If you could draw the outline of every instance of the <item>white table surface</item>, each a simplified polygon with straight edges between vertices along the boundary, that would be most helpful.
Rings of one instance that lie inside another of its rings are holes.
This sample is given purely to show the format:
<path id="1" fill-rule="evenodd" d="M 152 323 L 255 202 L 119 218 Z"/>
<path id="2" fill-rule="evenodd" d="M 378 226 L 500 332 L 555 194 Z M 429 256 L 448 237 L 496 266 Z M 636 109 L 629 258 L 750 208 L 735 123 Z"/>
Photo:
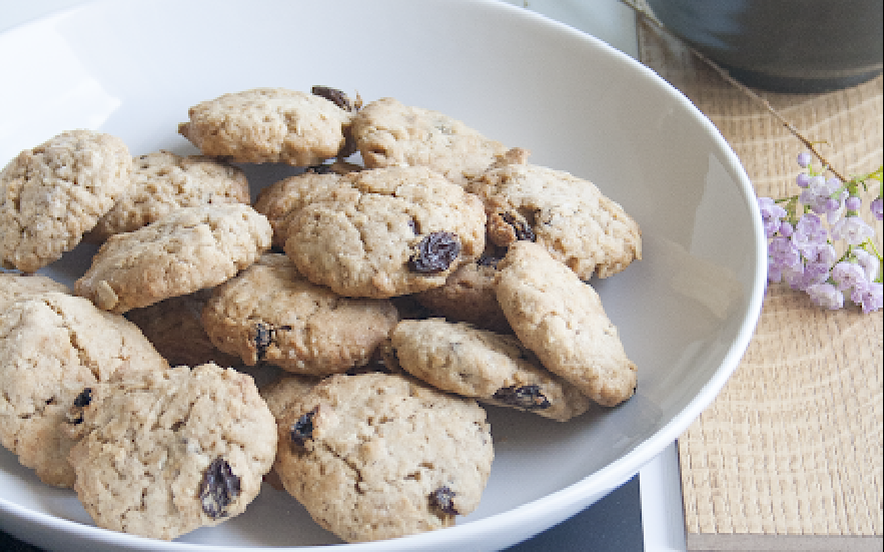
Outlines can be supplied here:
<path id="1" fill-rule="evenodd" d="M 619 495 L 615 492 L 612 500 L 602 500 L 575 517 L 546 532 L 513 548 L 513 552 L 538 552 L 552 549 L 565 550 L 587 549 L 585 546 L 573 544 L 599 542 L 594 537 L 599 528 L 587 523 L 586 519 L 597 519 L 612 515 L 624 515 L 639 522 L 626 530 L 642 531 L 643 550 L 650 552 L 680 552 L 686 549 L 683 521 L 682 502 L 676 447 L 675 442 L 642 468 L 638 476 L 639 499 L 634 501 L 635 481 L 627 484 Z M 505 0 L 509 3 L 531 10 L 593 35 L 634 58 L 639 58 L 634 13 L 618 0 Z M 0 0 L 0 32 L 44 15 L 80 4 L 87 0 Z M 607 539 L 592 549 L 598 552 L 633 552 L 615 539 Z M 630 510 L 640 507 L 640 516 Z"/>

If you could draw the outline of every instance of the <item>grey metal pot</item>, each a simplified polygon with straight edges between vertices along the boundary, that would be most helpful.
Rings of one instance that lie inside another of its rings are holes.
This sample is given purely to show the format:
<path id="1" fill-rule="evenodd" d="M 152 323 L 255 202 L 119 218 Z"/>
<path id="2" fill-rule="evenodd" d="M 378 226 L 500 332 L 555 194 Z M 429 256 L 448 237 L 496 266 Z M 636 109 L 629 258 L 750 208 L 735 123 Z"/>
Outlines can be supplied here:
<path id="1" fill-rule="evenodd" d="M 728 70 L 733 77 L 749 86 L 780 92 L 820 92 L 848 87 L 861 83 L 881 73 L 884 54 L 884 0 L 647 0 L 648 4 L 664 26 L 698 50 Z"/>

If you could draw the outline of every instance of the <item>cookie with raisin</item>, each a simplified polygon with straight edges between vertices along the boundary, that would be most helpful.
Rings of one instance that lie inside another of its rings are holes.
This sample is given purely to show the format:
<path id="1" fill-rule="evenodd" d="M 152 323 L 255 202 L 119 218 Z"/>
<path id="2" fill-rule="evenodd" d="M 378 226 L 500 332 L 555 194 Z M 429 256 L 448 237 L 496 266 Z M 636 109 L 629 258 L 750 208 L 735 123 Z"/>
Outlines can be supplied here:
<path id="1" fill-rule="evenodd" d="M 172 210 L 179 208 L 221 203 L 250 203 L 249 183 L 243 170 L 230 164 L 202 156 L 183 156 L 167 151 L 159 151 L 136 157 L 133 161 L 132 186 L 118 198 L 113 207 L 100 219 L 95 227 L 86 237 L 91 242 L 101 242 L 111 235 L 135 230 L 155 221 Z"/>
<path id="2" fill-rule="evenodd" d="M 466 515 L 477 507 L 486 484 L 494 454 L 490 430 L 484 410 L 473 400 L 444 393 L 406 376 L 377 373 L 356 375 L 334 375 L 320 382 L 290 407 L 278 424 L 279 444 L 275 469 L 287 491 L 295 497 L 321 526 L 350 543 L 393 538 L 452 526 L 458 515 Z"/>
<path id="3" fill-rule="evenodd" d="M 131 185 L 132 158 L 126 145 L 120 138 L 95 131 L 81 129 L 64 132 L 33 148 L 23 151 L 0 172 L 0 261 L 5 268 L 16 268 L 24 272 L 33 272 L 57 260 L 80 243 L 86 233 L 93 229 L 101 217 L 111 209 L 116 201 Z"/>
<path id="4" fill-rule="evenodd" d="M 395 98 L 386 97 L 369 103 L 353 117 L 351 132 L 367 168 L 398 166 L 426 166 L 442 174 L 459 185 L 465 184 L 469 176 L 483 171 L 508 148 L 496 140 L 488 138 L 461 121 L 435 110 L 405 105 Z"/>
<path id="5" fill-rule="evenodd" d="M 294 166 L 309 166 L 322 163 L 326 159 L 344 156 L 348 153 L 348 131 L 353 113 L 320 94 L 282 88 L 258 88 L 244 91 L 225 94 L 212 100 L 203 101 L 188 110 L 189 121 L 179 124 L 178 131 L 205 155 L 225 158 L 236 162 L 259 163 L 283 163 Z"/>
<path id="6" fill-rule="evenodd" d="M 101 309 L 119 313 L 148 306 L 168 298 L 190 294 L 202 289 L 219 285 L 253 263 L 270 245 L 272 231 L 266 218 L 248 205 L 233 203 L 180 208 L 169 212 L 158 220 L 135 231 L 111 236 L 99 249 L 86 273 L 75 282 L 75 292 L 90 299 Z"/>
<path id="7" fill-rule="evenodd" d="M 267 217 L 273 230 L 272 246 L 276 249 L 282 250 L 287 234 L 285 226 L 290 217 L 317 197 L 338 186 L 342 175 L 357 170 L 357 166 L 341 162 L 308 168 L 304 173 L 279 180 L 264 188 L 259 192 L 254 203 L 254 208 Z"/>
<path id="8" fill-rule="evenodd" d="M 84 507 L 98 527 L 158 539 L 170 540 L 201 527 L 217 525 L 242 513 L 259 492 L 263 477 L 271 468 L 277 445 L 276 423 L 250 376 L 211 364 L 191 368 L 184 366 L 93 387 L 88 404 L 80 408 L 82 438 L 70 451 L 70 461 L 76 475 L 74 489 Z"/>
<path id="9" fill-rule="evenodd" d="M 491 247 L 486 247 L 486 251 L 475 261 L 462 265 L 448 276 L 445 285 L 412 295 L 414 300 L 436 316 L 442 316 L 451 321 L 468 322 L 478 327 L 502 333 L 513 333 L 497 300 L 494 284 L 496 273 L 496 264 L 506 251 Z"/>
<path id="10" fill-rule="evenodd" d="M 385 340 L 399 319 L 398 311 L 388 299 L 342 297 L 326 287 L 314 284 L 302 276 L 288 257 L 282 254 L 266 253 L 255 263 L 235 277 L 216 288 L 202 312 L 202 323 L 213 344 L 222 351 L 237 356 L 249 367 L 264 362 L 294 373 L 319 376 L 342 372 L 367 363 L 381 342 Z"/>
<path id="11" fill-rule="evenodd" d="M 0 438 L 0 444 L 18 456 L 21 464 L 32 469 L 44 483 L 61 487 L 71 487 L 74 481 L 74 472 L 68 461 L 68 453 L 76 440 L 67 434 L 66 426 L 79 421 L 67 417 L 68 411 L 84 388 L 141 371 L 162 372 L 168 365 L 136 326 L 121 316 L 101 311 L 86 299 L 55 291 L 42 291 L 9 302 L 0 313 Z"/>
<path id="12" fill-rule="evenodd" d="M 413 293 L 441 286 L 456 268 L 479 257 L 485 245 L 485 214 L 480 200 L 426 167 L 390 167 L 355 172 L 343 176 L 339 186 L 300 209 L 288 222 L 284 249 L 301 273 L 315 283 L 327 286 L 342 296 L 386 298 Z"/>
<path id="13" fill-rule="evenodd" d="M 489 240 L 503 248 L 516 241 L 531 241 L 542 245 L 558 260 L 570 267 L 583 280 L 589 280 L 593 275 L 604 278 L 622 271 L 633 261 L 641 259 L 641 232 L 638 224 L 620 205 L 607 197 L 592 183 L 566 172 L 528 163 L 526 150 L 515 148 L 501 157 L 490 169 L 470 181 L 466 189 L 482 198 L 488 217 Z"/>
<path id="14" fill-rule="evenodd" d="M 453 323 L 437 318 L 421 320 L 402 320 L 391 333 L 391 344 L 399 364 L 405 371 L 437 388 L 463 396 L 475 398 L 482 402 L 521 410 L 559 421 L 566 421 L 587 411 L 591 401 L 573 385 L 546 370 L 532 353 L 522 346 L 516 337 L 477 328 L 465 323 Z"/>
<path id="15" fill-rule="evenodd" d="M 627 356 L 616 327 L 607 316 L 599 296 L 589 283 L 582 282 L 571 269 L 553 258 L 545 247 L 531 242 L 519 241 L 510 246 L 506 256 L 499 262 L 496 283 L 498 299 L 511 326 L 522 344 L 537 355 L 544 367 L 568 381 L 597 403 L 604 406 L 615 406 L 633 396 L 637 379 L 637 367 Z"/>

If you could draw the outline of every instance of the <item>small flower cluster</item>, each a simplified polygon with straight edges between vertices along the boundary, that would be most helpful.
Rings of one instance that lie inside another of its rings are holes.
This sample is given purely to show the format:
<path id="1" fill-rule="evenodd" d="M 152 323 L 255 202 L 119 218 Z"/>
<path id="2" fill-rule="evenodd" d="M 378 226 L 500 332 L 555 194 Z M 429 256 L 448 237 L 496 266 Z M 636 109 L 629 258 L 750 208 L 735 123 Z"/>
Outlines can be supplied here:
<path id="1" fill-rule="evenodd" d="M 826 175 L 826 167 L 816 171 L 811 165 L 812 156 L 806 152 L 799 155 L 797 160 L 803 171 L 796 177 L 796 183 L 802 190 L 800 194 L 779 200 L 763 197 L 757 199 L 768 241 L 768 280 L 772 283 L 786 281 L 790 287 L 806 292 L 814 303 L 824 308 L 841 309 L 847 298 L 867 313 L 881 309 L 883 304 L 882 277 L 884 262 L 873 241 L 876 231 L 858 215 L 863 202 L 859 196 L 861 190 L 867 190 L 867 181 L 878 181 L 878 194 L 869 207 L 877 220 L 883 220 L 881 191 L 882 169 L 843 182 L 836 177 Z M 840 256 L 834 246 L 839 242 L 847 246 Z"/>

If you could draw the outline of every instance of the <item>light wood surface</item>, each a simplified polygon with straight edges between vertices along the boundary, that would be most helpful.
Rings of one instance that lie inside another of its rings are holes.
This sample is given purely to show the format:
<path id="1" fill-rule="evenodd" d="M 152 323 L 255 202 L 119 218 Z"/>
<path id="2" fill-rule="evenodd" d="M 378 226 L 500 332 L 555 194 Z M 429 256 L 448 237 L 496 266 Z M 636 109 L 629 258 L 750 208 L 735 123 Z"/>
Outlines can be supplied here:
<path id="1" fill-rule="evenodd" d="M 882 550 L 884 523 L 882 485 L 882 311 L 867 315 L 852 306 L 839 311 L 825 311 L 813 305 L 807 296 L 783 284 L 768 287 L 760 322 L 742 362 L 717 399 L 678 440 L 688 550 Z M 647 22 L 638 24 L 640 60 L 682 91 L 716 126 L 740 158 L 759 196 L 780 197 L 796 194 L 797 155 L 805 149 L 800 141 L 759 103 L 726 81 L 682 44 Z M 826 141 L 817 148 L 845 176 L 869 172 L 881 165 L 884 110 L 882 103 L 882 76 L 847 90 L 818 94 L 778 94 L 756 91 L 803 135 L 813 141 Z M 867 217 L 877 230 L 877 247 L 881 250 L 882 224 Z"/>

